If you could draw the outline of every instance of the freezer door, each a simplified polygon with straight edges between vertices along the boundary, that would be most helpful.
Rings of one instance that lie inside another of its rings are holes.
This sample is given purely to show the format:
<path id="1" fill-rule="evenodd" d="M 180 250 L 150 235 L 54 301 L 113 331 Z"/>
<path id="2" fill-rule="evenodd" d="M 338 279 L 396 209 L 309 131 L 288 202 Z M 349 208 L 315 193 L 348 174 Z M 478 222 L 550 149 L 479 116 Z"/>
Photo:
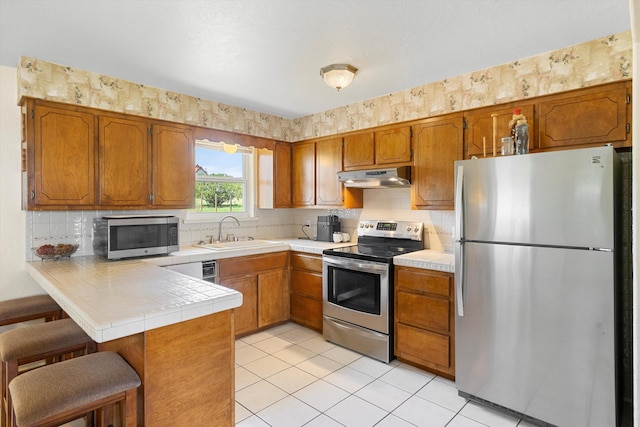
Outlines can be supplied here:
<path id="1" fill-rule="evenodd" d="M 612 147 L 597 148 L 461 161 L 456 162 L 456 168 L 463 166 L 463 206 L 456 205 L 456 210 L 464 214 L 462 238 L 467 240 L 584 247 L 613 248 L 614 230 L 614 176 L 617 176 L 618 160 Z"/>
<path id="2" fill-rule="evenodd" d="M 614 279 L 613 254 L 605 252 L 473 243 L 464 243 L 466 281 L 463 285 L 464 316 L 456 315 L 456 386 L 460 391 L 558 426 L 594 427 L 615 425 Z"/>

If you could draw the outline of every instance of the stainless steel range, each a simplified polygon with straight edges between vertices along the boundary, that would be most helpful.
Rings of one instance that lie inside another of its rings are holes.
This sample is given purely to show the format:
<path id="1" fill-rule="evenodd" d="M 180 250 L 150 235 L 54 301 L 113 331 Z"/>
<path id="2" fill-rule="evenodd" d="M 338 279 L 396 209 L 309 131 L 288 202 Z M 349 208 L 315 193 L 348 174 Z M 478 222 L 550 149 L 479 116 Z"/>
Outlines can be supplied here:
<path id="1" fill-rule="evenodd" d="M 358 244 L 354 246 L 323 250 L 323 336 L 327 340 L 387 363 L 394 358 L 393 345 L 393 310 L 394 280 L 393 257 L 399 255 L 423 249 L 423 224 L 419 222 L 395 221 L 361 220 L 358 227 Z"/>

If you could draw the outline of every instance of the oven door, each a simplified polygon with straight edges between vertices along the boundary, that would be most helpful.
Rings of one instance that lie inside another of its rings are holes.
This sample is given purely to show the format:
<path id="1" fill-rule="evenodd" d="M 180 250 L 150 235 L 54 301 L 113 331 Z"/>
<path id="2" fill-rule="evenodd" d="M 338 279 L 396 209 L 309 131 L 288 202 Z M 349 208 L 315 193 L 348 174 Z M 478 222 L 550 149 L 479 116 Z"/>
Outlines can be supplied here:
<path id="1" fill-rule="evenodd" d="M 385 334 L 389 334 L 389 285 L 390 265 L 386 263 L 360 260 L 343 257 L 323 255 L 323 314 L 327 316 L 367 328 Z"/>

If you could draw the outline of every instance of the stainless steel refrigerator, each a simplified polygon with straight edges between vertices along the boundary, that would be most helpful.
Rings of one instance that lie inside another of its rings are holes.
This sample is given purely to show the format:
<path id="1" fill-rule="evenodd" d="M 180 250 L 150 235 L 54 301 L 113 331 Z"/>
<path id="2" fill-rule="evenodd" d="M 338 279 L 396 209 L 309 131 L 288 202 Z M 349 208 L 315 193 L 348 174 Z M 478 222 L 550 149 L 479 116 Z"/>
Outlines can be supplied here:
<path id="1" fill-rule="evenodd" d="M 474 159 L 455 162 L 456 185 L 455 222 L 456 385 L 461 396 L 520 414 L 526 418 L 558 426 L 599 427 L 616 425 L 616 352 L 615 326 L 616 226 L 619 181 L 619 162 L 612 146 L 483 159 Z"/>

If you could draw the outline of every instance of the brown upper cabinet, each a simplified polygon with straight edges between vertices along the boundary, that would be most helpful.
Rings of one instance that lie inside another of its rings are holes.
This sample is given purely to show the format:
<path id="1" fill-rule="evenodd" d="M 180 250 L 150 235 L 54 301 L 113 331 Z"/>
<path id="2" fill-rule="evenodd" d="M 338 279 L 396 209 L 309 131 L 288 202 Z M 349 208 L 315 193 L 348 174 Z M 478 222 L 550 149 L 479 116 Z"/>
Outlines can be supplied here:
<path id="1" fill-rule="evenodd" d="M 57 207 L 65 208 L 71 206 L 89 209 L 96 204 L 96 164 L 95 122 L 93 114 L 85 112 L 73 107 L 61 108 L 29 101 L 22 111 L 25 131 L 23 135 L 23 174 L 27 175 L 23 182 L 23 208 L 34 209 L 51 209 Z"/>
<path id="2" fill-rule="evenodd" d="M 286 142 L 276 141 L 273 150 L 265 149 L 257 149 L 258 161 L 258 208 L 291 208 L 292 186 L 292 170 L 291 166 L 292 158 L 292 144 Z"/>
<path id="3" fill-rule="evenodd" d="M 328 206 L 354 208 L 362 207 L 362 189 L 346 188 L 337 180 L 337 173 L 342 170 L 342 136 L 294 143 L 292 149 L 292 207 Z"/>
<path id="4" fill-rule="evenodd" d="M 538 111 L 538 139 L 537 146 L 542 150 L 585 147 L 595 145 L 611 144 L 615 147 L 631 147 L 630 125 L 631 111 L 631 81 L 624 81 L 541 98 L 536 107 Z"/>
<path id="5" fill-rule="evenodd" d="M 412 158 L 411 141 L 411 127 L 407 125 L 400 126 L 382 127 L 374 131 L 362 132 L 344 135 L 344 153 L 343 158 L 344 166 L 344 170 L 351 170 L 366 169 L 374 167 L 399 166 L 406 166 L 411 165 Z"/>
<path id="6" fill-rule="evenodd" d="M 152 192 L 150 179 L 151 152 L 149 140 L 149 123 L 144 121 L 105 116 L 100 116 L 99 121 L 99 170 L 100 188 L 98 204 L 114 206 L 138 206 L 145 207 L 149 202 L 149 196 Z"/>
<path id="7" fill-rule="evenodd" d="M 427 119 L 413 127 L 415 156 L 412 178 L 412 207 L 419 209 L 454 209 L 454 162 L 463 158 L 463 117 L 462 113 L 455 114 Z"/>
<path id="8" fill-rule="evenodd" d="M 316 144 L 315 171 L 316 169 L 316 205 L 327 206 L 341 206 L 343 201 L 342 185 L 337 179 L 337 173 L 342 170 L 342 137 L 328 139 L 318 140 Z"/>
<path id="9" fill-rule="evenodd" d="M 315 187 L 316 183 L 315 162 L 315 142 L 301 142 L 293 144 L 292 149 L 292 206 L 295 207 L 315 206 Z"/>
<path id="10" fill-rule="evenodd" d="M 530 126 L 533 122 L 534 114 L 534 108 L 533 104 L 518 104 L 516 107 L 512 106 L 489 107 L 470 111 L 465 113 L 465 120 L 466 124 L 464 148 L 465 146 L 465 159 L 474 156 L 481 158 L 486 157 L 493 157 L 494 115 L 496 120 L 495 144 L 496 156 L 501 156 L 501 141 L 502 137 L 510 136 L 510 129 L 509 122 L 512 120 L 514 108 L 520 108 L 522 113 L 527 119 Z M 531 138 L 530 138 L 530 150 L 534 149 Z M 533 130 L 530 128 L 530 136 L 533 135 Z"/>
<path id="11" fill-rule="evenodd" d="M 194 206 L 195 194 L 195 175 L 194 171 L 195 161 L 195 141 L 193 137 L 193 131 L 190 127 L 177 124 L 153 124 L 152 129 L 153 191 L 151 197 L 152 205 L 157 207 L 190 208 Z"/>
<path id="12" fill-rule="evenodd" d="M 631 81 L 619 81 L 612 83 L 508 103 L 495 106 L 466 111 L 464 114 L 466 123 L 465 138 L 465 158 L 484 157 L 486 147 L 486 157 L 493 157 L 493 114 L 497 114 L 496 155 L 500 155 L 501 138 L 510 134 L 509 122 L 514 108 L 521 108 L 523 114 L 527 117 L 530 128 L 530 152 L 570 149 L 610 144 L 617 148 L 631 147 L 632 143 L 630 122 L 632 112 L 631 99 Z"/>
<path id="13" fill-rule="evenodd" d="M 23 208 L 28 210 L 83 209 L 109 209 L 188 208 L 194 205 L 194 141 L 192 129 L 188 126 L 158 122 L 139 117 L 104 112 L 84 107 L 26 98 L 22 105 L 24 127 L 23 140 L 23 194 Z"/>

